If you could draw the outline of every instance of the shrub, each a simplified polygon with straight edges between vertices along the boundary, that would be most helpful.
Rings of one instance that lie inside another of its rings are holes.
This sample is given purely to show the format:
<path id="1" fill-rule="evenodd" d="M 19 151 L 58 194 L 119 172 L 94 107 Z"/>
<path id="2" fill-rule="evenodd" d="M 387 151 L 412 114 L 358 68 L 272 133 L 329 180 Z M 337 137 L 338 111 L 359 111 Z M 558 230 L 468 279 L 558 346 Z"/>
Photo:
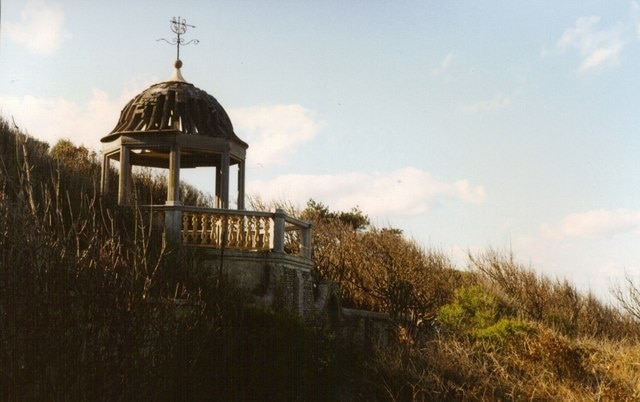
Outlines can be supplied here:
<path id="1" fill-rule="evenodd" d="M 92 175 L 73 171 L 64 155 L 85 154 L 72 144 L 65 143 L 55 149 L 56 162 L 39 143 L 8 128 L 0 123 L 0 229 L 0 362 L 0 400 L 171 400 L 190 399 L 221 400 L 335 400 L 334 391 L 341 383 L 331 336 L 306 328 L 297 317 L 247 308 L 241 292 L 231 284 L 200 280 L 204 275 L 189 263 L 197 257 L 181 252 L 166 253 L 158 240 L 149 237 L 149 224 L 138 210 L 102 207 Z M 152 177 L 148 185 L 157 185 Z"/>
<path id="2" fill-rule="evenodd" d="M 453 301 L 440 309 L 437 315 L 438 322 L 454 329 L 466 332 L 478 328 L 484 328 L 496 322 L 499 316 L 499 311 L 501 306 L 498 300 L 495 296 L 490 294 L 480 286 L 475 286 L 459 288 L 455 291 Z"/>
<path id="3" fill-rule="evenodd" d="M 437 317 L 438 322 L 446 329 L 469 336 L 477 340 L 483 341 L 489 344 L 503 344 L 511 340 L 518 335 L 532 331 L 533 327 L 529 324 L 513 317 L 509 308 L 495 296 L 482 287 L 476 285 L 468 287 L 463 287 L 456 290 L 452 302 L 442 307 L 439 311 Z"/>
<path id="4" fill-rule="evenodd" d="M 472 271 L 478 275 L 480 280 L 492 289 L 496 294 L 500 294 L 504 301 L 521 316 L 553 328 L 570 337 L 599 335 L 615 339 L 623 339 L 631 336 L 635 338 L 638 334 L 638 326 L 630 325 L 628 317 L 624 317 L 615 309 L 608 307 L 591 295 L 580 294 L 567 280 L 552 280 L 525 267 L 515 261 L 512 254 L 503 254 L 494 250 L 490 250 L 477 256 L 469 256 Z"/>

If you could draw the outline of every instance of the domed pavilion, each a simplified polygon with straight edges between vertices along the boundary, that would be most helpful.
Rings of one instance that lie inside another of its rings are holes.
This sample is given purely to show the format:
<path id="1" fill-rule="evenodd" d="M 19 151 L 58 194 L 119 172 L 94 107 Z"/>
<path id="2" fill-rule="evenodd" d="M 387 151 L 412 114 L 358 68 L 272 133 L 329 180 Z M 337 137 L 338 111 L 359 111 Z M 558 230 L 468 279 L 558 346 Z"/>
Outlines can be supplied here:
<path id="1" fill-rule="evenodd" d="M 113 130 L 102 138 L 102 165 L 101 192 L 106 195 L 110 190 L 110 175 L 116 173 L 110 164 L 117 162 L 117 204 L 122 208 L 131 208 L 132 166 L 160 168 L 168 170 L 167 185 L 167 199 L 160 205 L 134 205 L 149 211 L 152 216 L 152 230 L 163 230 L 163 240 L 170 248 L 195 247 L 203 250 L 199 264 L 207 273 L 224 272 L 233 277 L 238 285 L 249 290 L 255 297 L 255 302 L 269 307 L 279 306 L 304 316 L 314 309 L 311 270 L 313 266 L 311 224 L 287 215 L 284 211 L 266 212 L 245 210 L 245 161 L 248 145 L 235 134 L 231 120 L 224 109 L 214 97 L 185 80 L 181 73 L 182 63 L 179 57 L 179 46 L 184 43 L 179 36 L 186 31 L 186 20 L 174 18 L 171 22 L 178 49 L 174 74 L 166 81 L 152 85 L 129 101 L 123 109 Z M 182 168 L 215 167 L 215 176 L 211 180 L 215 203 L 212 207 L 185 205 L 180 198 L 180 172 Z M 237 204 L 237 209 L 230 209 L 230 171 L 233 167 L 237 169 Z"/>
<path id="2" fill-rule="evenodd" d="M 244 211 L 245 187 L 245 158 L 248 145 L 235 134 L 231 120 L 221 105 L 214 97 L 185 80 L 181 73 L 182 61 L 178 59 L 174 65 L 175 71 L 169 80 L 151 86 L 130 100 L 122 110 L 115 128 L 102 139 L 102 166 L 101 191 L 103 195 L 109 193 L 110 162 L 118 161 L 118 206 L 129 207 L 132 182 L 132 166 L 168 169 L 167 198 L 164 204 L 143 206 L 155 212 L 163 212 L 165 240 L 174 245 L 184 245 L 224 249 L 285 252 L 285 236 L 285 231 L 291 232 L 286 238 L 297 238 L 293 253 L 310 259 L 311 247 L 310 224 L 287 216 L 280 209 L 274 213 Z M 182 168 L 215 167 L 215 177 L 211 179 L 215 186 L 215 209 L 183 205 L 180 195 L 180 172 Z M 230 167 L 237 167 L 237 212 L 229 209 Z"/>
<path id="3" fill-rule="evenodd" d="M 316 298 L 311 271 L 313 267 L 311 223 L 299 220 L 278 209 L 274 212 L 248 211 L 244 209 L 245 187 L 245 161 L 248 145 L 235 134 L 231 120 L 221 105 L 214 97 L 185 80 L 181 72 L 180 47 L 196 40 L 185 42 L 180 38 L 188 26 L 185 20 L 179 17 L 171 20 L 171 29 L 178 37 L 169 43 L 178 45 L 174 74 L 166 81 L 152 85 L 129 101 L 123 109 L 113 130 L 102 138 L 102 164 L 101 191 L 103 195 L 110 192 L 110 175 L 117 172 L 110 165 L 117 161 L 118 191 L 117 204 L 122 208 L 131 208 L 132 166 L 168 169 L 166 202 L 158 205 L 136 205 L 134 207 L 149 210 L 153 217 L 164 215 L 164 219 L 152 219 L 152 230 L 163 230 L 163 241 L 172 248 L 196 247 L 202 250 L 197 261 L 198 266 L 211 274 L 223 272 L 234 279 L 235 284 L 248 290 L 255 304 L 274 309 L 284 309 L 304 317 L 335 309 L 333 316 L 340 313 L 336 287 L 328 284 L 319 284 Z M 215 205 L 210 207 L 184 205 L 180 197 L 180 172 L 182 168 L 214 167 Z M 344 316 L 358 328 L 367 328 L 376 313 L 349 310 Z M 229 209 L 230 170 L 237 167 L 237 210 Z"/>
<path id="4" fill-rule="evenodd" d="M 185 80 L 181 73 L 182 62 L 177 59 L 173 76 L 167 81 L 155 84 L 134 97 L 123 109 L 115 128 L 102 139 L 103 166 L 102 193 L 108 193 L 108 166 L 110 159 L 119 162 L 118 203 L 122 207 L 130 204 L 131 169 L 133 165 L 169 169 L 166 205 L 181 205 L 179 187 L 181 168 L 215 167 L 215 192 L 216 208 L 229 208 L 229 187 L 230 167 L 237 166 L 237 209 L 244 210 L 245 158 L 248 145 L 235 134 L 232 123 L 224 109 L 214 97 Z"/>

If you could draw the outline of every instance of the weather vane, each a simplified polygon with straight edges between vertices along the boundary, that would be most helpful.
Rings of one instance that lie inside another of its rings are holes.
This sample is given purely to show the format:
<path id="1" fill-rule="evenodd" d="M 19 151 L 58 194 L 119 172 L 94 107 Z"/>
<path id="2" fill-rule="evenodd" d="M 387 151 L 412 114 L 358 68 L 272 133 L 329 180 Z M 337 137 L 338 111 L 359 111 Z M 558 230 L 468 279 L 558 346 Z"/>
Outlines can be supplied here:
<path id="1" fill-rule="evenodd" d="M 181 36 L 187 32 L 187 28 L 195 28 L 195 25 L 189 25 L 184 18 L 179 17 L 175 17 L 170 21 L 171 25 L 171 29 L 177 36 L 171 40 L 169 40 L 162 38 L 156 40 L 159 41 L 164 41 L 172 45 L 176 45 L 177 51 L 177 60 L 180 60 L 180 45 L 184 46 L 188 45 L 192 43 L 196 44 L 200 43 L 198 39 L 193 39 L 185 42 L 185 40 Z"/>

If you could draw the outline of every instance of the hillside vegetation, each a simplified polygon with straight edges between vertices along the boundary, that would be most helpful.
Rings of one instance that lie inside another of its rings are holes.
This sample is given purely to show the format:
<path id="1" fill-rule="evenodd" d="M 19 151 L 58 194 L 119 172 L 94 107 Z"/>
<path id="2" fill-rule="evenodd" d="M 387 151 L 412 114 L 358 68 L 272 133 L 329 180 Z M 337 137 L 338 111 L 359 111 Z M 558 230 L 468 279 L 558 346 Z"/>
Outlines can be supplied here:
<path id="1" fill-rule="evenodd" d="M 396 229 L 372 227 L 364 211 L 334 211 L 313 199 L 303 208 L 280 203 L 289 213 L 314 223 L 314 280 L 339 284 L 342 306 L 389 313 L 395 333 L 391 343 L 368 349 L 350 344 L 330 327 L 311 325 L 285 313 L 260 310 L 249 306 L 247 296 L 230 282 L 197 270 L 197 251 L 164 249 L 157 233 L 150 230 L 150 217 L 137 208 L 118 209 L 113 198 L 101 198 L 97 193 L 100 169 L 96 156 L 85 148 L 63 140 L 51 147 L 24 134 L 0 120 L 0 400 L 144 400 L 284 401 L 569 400 L 640 400 L 640 314 L 640 293 L 632 280 L 615 294 L 622 309 L 606 305 L 591 295 L 579 293 L 569 282 L 549 279 L 518 263 L 512 255 L 492 249 L 469 257 L 468 267 L 454 267 L 443 252 L 423 249 Z M 161 179 L 144 170 L 134 173 L 135 201 L 145 205 L 165 199 L 167 189 Z M 186 204 L 208 205 L 210 197 L 185 184 L 180 188 Z M 268 208 L 259 200 L 253 200 L 254 208 Z"/>

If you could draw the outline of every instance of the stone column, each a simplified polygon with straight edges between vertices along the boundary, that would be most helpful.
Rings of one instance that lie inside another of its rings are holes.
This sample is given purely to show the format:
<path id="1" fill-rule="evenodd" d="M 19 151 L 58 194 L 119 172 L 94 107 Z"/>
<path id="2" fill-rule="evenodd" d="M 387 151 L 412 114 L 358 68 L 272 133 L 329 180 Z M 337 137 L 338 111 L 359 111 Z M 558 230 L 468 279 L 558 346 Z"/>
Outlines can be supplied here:
<path id="1" fill-rule="evenodd" d="M 215 207 L 218 208 L 222 208 L 221 197 L 221 191 L 222 171 L 221 166 L 216 166 L 215 169 L 216 169 L 215 180 Z"/>
<path id="2" fill-rule="evenodd" d="M 182 203 L 180 199 L 179 187 L 180 179 L 180 145 L 174 144 L 170 150 L 169 159 L 169 173 L 168 180 L 167 199 L 165 203 L 165 240 L 169 246 L 175 246 L 179 245 L 181 241 L 182 219 Z"/>
<path id="3" fill-rule="evenodd" d="M 238 165 L 238 198 L 237 202 L 238 206 L 238 210 L 245 210 L 245 161 L 240 161 Z"/>
<path id="4" fill-rule="evenodd" d="M 125 146 L 120 146 L 120 174 L 119 178 L 118 199 L 118 206 L 127 206 L 129 202 L 130 182 L 131 171 L 130 162 L 130 149 Z"/>
<path id="5" fill-rule="evenodd" d="M 109 191 L 109 158 L 106 154 L 102 154 L 102 159 L 101 182 L 100 189 L 101 195 L 104 196 L 108 195 Z"/>
<path id="6" fill-rule="evenodd" d="M 285 224 L 285 214 L 284 210 L 280 209 L 276 209 L 274 216 L 274 220 L 273 245 L 274 252 L 284 253 L 284 246 Z"/>
<path id="7" fill-rule="evenodd" d="M 182 240 L 182 206 L 177 204 L 165 206 L 165 235 L 164 239 L 167 245 L 171 247 L 175 247 L 179 246 Z"/>
<path id="8" fill-rule="evenodd" d="M 221 204 L 220 208 L 227 209 L 229 208 L 229 174 L 230 156 L 228 151 L 224 152 L 221 159 L 220 192 L 220 196 Z"/>
<path id="9" fill-rule="evenodd" d="M 169 161 L 169 170 L 167 196 L 166 205 L 181 205 L 180 194 L 180 147 L 178 144 L 174 144 L 170 150 Z"/>

